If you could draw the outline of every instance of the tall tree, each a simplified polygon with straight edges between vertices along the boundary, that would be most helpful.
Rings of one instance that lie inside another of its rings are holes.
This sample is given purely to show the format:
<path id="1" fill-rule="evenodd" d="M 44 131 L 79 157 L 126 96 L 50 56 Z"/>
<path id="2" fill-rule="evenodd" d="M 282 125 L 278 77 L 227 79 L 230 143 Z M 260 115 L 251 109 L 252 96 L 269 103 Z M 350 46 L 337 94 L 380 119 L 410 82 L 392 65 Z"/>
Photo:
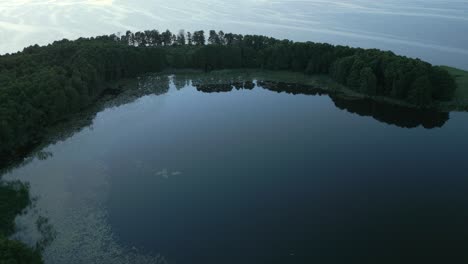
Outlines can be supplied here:
<path id="1" fill-rule="evenodd" d="M 195 31 L 193 34 L 193 43 L 196 45 L 200 46 L 205 45 L 206 40 L 205 39 L 205 34 L 203 30 L 199 30 L 201 31 Z"/>
<path id="2" fill-rule="evenodd" d="M 171 39 L 172 46 L 173 45 L 177 45 L 177 35 L 176 34 L 172 34 Z"/>
<path id="3" fill-rule="evenodd" d="M 125 38 L 127 42 L 128 45 L 133 46 L 135 45 L 134 36 L 134 35 L 131 31 L 127 31 L 125 36 L 126 36 Z"/>
<path id="4" fill-rule="evenodd" d="M 222 31 L 220 31 L 218 32 L 219 44 L 224 45 L 226 44 L 225 37 L 225 33 Z"/>
<path id="5" fill-rule="evenodd" d="M 233 45 L 234 43 L 234 34 L 230 33 L 226 33 L 224 36 L 225 44 L 228 45 Z"/>
<path id="6" fill-rule="evenodd" d="M 167 31 L 163 32 L 161 38 L 162 36 L 162 42 L 164 45 L 165 46 L 170 46 L 172 43 L 172 34 L 169 30 L 165 30 Z"/>
<path id="7" fill-rule="evenodd" d="M 208 43 L 214 45 L 219 45 L 221 44 L 219 36 L 215 30 L 210 30 L 209 34 Z"/>
<path id="8" fill-rule="evenodd" d="M 183 46 L 181 45 L 185 45 L 186 43 L 185 35 L 185 31 L 184 30 L 180 30 L 177 36 L 177 44 Z"/>
<path id="9" fill-rule="evenodd" d="M 190 47 L 192 44 L 192 34 L 189 32 L 187 32 L 187 43 Z"/>
<path id="10" fill-rule="evenodd" d="M 145 32 L 144 30 L 145 38 L 146 46 L 153 46 L 153 42 L 152 31 L 148 30 L 146 30 Z"/>
<path id="11" fill-rule="evenodd" d="M 135 33 L 135 41 L 137 45 L 137 46 L 144 47 L 146 46 L 147 42 L 147 40 L 145 32 L 140 32 L 140 31 Z"/>
<path id="12" fill-rule="evenodd" d="M 157 30 L 153 30 L 152 33 L 153 45 L 158 46 L 162 46 L 162 37 L 159 31 Z"/>

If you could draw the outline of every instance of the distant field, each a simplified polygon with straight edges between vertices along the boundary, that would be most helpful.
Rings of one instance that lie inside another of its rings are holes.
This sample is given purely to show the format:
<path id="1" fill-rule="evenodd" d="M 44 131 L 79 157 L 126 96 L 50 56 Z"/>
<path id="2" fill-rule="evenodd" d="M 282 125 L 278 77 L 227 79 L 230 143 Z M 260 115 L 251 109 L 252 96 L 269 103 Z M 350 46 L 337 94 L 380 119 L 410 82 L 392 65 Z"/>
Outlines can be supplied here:
<path id="1" fill-rule="evenodd" d="M 457 86 L 457 88 L 455 92 L 454 100 L 457 101 L 463 101 L 468 102 L 468 71 L 466 71 L 446 66 L 443 66 L 450 74 L 456 78 Z"/>

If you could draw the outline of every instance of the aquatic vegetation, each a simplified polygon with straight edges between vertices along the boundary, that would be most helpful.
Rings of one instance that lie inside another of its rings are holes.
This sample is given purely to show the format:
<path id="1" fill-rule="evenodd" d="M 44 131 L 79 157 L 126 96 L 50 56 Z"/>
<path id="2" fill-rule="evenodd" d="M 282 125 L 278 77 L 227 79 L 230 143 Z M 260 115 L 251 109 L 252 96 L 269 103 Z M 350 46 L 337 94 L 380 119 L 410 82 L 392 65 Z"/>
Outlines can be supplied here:
<path id="1" fill-rule="evenodd" d="M 1 263 L 27 263 L 36 264 L 43 263 L 40 254 L 40 248 L 33 249 L 18 241 L 8 239 L 9 236 L 12 235 L 15 229 L 15 217 L 19 214 L 23 212 L 30 203 L 30 201 L 28 185 L 20 182 L 0 182 L 0 255 Z"/>

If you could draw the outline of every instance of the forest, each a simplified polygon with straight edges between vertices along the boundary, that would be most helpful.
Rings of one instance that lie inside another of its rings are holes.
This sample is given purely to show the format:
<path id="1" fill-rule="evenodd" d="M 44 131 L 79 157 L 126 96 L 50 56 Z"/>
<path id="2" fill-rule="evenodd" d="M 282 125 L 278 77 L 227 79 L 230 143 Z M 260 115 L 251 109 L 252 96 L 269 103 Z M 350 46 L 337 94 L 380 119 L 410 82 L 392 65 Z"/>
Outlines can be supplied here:
<path id="1" fill-rule="evenodd" d="M 128 31 L 124 34 L 117 34 L 88 38 L 82 38 L 72 41 L 64 39 L 42 47 L 36 45 L 28 47 L 17 53 L 0 56 L 0 166 L 5 166 L 11 159 L 22 156 L 31 147 L 41 141 L 47 127 L 64 120 L 96 101 L 106 91 L 107 83 L 126 78 L 133 78 L 145 73 L 188 68 L 206 71 L 225 69 L 250 68 L 274 70 L 287 70 L 311 75 L 316 74 L 327 75 L 337 82 L 355 91 L 372 96 L 384 96 L 402 100 L 418 107 L 429 107 L 440 101 L 450 100 L 456 87 L 455 81 L 446 70 L 419 60 L 396 55 L 390 51 L 371 50 L 311 42 L 301 43 L 256 35 L 243 35 L 211 30 L 206 35 L 204 31 L 188 32 L 181 30 L 175 34 L 169 31 L 149 30 L 135 33 Z M 15 187 L 3 184 L 0 188 L 0 197 L 20 197 L 13 202 L 0 204 L 1 219 L 0 256 L 15 260 L 10 263 L 29 263 L 38 258 L 37 254 L 18 242 L 5 239 L 14 230 L 12 217 L 26 207 L 28 199 L 26 186 Z M 21 262 L 24 256 L 29 262 Z"/>

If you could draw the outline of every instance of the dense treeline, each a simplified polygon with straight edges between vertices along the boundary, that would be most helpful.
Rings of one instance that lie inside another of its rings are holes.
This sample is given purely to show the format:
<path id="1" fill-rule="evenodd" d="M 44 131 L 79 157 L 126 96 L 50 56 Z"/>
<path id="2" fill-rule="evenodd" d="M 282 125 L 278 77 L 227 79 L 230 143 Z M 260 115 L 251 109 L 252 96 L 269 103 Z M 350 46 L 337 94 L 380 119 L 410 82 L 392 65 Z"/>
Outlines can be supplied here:
<path id="1" fill-rule="evenodd" d="M 305 43 L 296 43 L 286 40 L 279 40 L 262 36 L 241 35 L 214 31 L 209 31 L 208 46 L 195 49 L 191 48 L 182 53 L 175 51 L 171 65 L 180 68 L 204 68 L 205 70 L 216 69 L 248 67 L 276 70 L 290 70 L 302 72 L 309 74 L 329 74 L 335 80 L 354 90 L 371 95 L 385 96 L 405 100 L 416 105 L 423 106 L 431 104 L 435 100 L 449 100 L 455 88 L 455 83 L 452 77 L 442 68 L 433 66 L 418 59 L 413 59 L 378 50 L 369 50 L 309 42 Z M 192 34 L 180 31 L 178 35 L 173 35 L 168 31 L 161 33 L 155 30 L 135 33 L 127 32 L 125 36 L 113 38 L 129 45 L 142 46 L 205 46 L 204 31 L 198 31 Z"/>
<path id="2" fill-rule="evenodd" d="M 31 46 L 18 53 L 0 57 L 0 156 L 2 162 L 41 137 L 44 128 L 67 117 L 93 102 L 106 88 L 106 83 L 123 78 L 130 78 L 146 72 L 154 72 L 169 68 L 193 68 L 207 71 L 217 69 L 244 68 L 259 68 L 275 70 L 290 70 L 307 74 L 327 74 L 340 83 L 362 93 L 397 98 L 419 106 L 428 106 L 437 101 L 450 99 L 455 87 L 454 79 L 444 70 L 416 59 L 412 59 L 377 50 L 369 50 L 309 42 L 299 43 L 262 36 L 233 34 L 211 30 L 206 37 L 202 30 L 191 33 L 182 30 L 176 34 L 166 31 L 151 30 L 133 33 L 129 31 L 122 35 L 112 35 L 87 39 L 81 38 L 75 41 L 62 40 L 44 47 Z"/>
<path id="3" fill-rule="evenodd" d="M 450 76 L 448 72 L 439 67 L 435 67 L 427 63 L 417 59 L 409 59 L 405 57 L 397 56 L 390 52 L 384 52 L 377 50 L 358 50 L 354 55 L 341 58 L 333 62 L 330 68 L 330 74 L 333 79 L 343 84 L 352 89 L 365 94 L 385 96 L 403 100 L 419 106 L 424 106 L 429 105 L 434 101 L 439 101 L 450 100 L 456 87 L 454 79 Z"/>
<path id="4" fill-rule="evenodd" d="M 384 96 L 402 100 L 418 106 L 429 106 L 435 101 L 450 100 L 455 89 L 455 82 L 448 72 L 440 67 L 435 67 L 421 60 L 398 56 L 393 53 L 373 49 L 369 50 L 309 42 L 305 43 L 298 43 L 261 36 L 242 35 L 213 31 L 209 32 L 208 45 L 205 45 L 204 31 L 198 31 L 193 33 L 181 31 L 176 36 L 168 31 L 161 33 L 155 30 L 135 33 L 128 32 L 123 37 L 111 36 L 116 40 L 132 46 L 146 47 L 153 46 L 189 46 L 184 48 L 173 49 L 169 52 L 168 61 L 169 65 L 176 68 L 196 68 L 206 70 L 232 68 L 260 68 L 272 70 L 289 70 L 311 74 L 328 74 L 335 80 L 353 90 L 370 95 Z"/>

